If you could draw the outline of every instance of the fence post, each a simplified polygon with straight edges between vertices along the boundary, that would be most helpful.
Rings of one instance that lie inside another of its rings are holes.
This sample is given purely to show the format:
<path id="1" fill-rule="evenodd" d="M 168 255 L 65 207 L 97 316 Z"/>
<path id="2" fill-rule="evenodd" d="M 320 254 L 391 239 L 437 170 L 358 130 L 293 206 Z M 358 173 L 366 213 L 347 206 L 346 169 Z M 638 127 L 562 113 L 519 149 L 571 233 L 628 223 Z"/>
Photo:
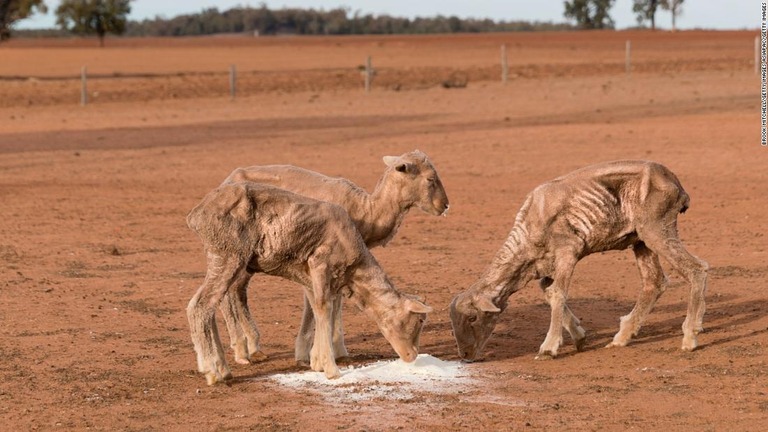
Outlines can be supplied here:
<path id="1" fill-rule="evenodd" d="M 371 56 L 367 56 L 366 60 L 365 69 L 365 92 L 369 94 L 371 86 L 373 72 Z"/>
<path id="2" fill-rule="evenodd" d="M 236 67 L 234 64 L 230 66 L 229 82 L 230 86 L 230 95 L 232 100 L 234 100 L 236 96 Z"/>
<path id="3" fill-rule="evenodd" d="M 626 40 L 625 55 L 625 70 L 626 74 L 630 74 L 631 70 L 631 44 L 630 40 Z"/>
<path id="4" fill-rule="evenodd" d="M 501 49 L 501 55 L 502 77 L 502 84 L 506 84 L 508 80 L 508 61 L 507 57 L 506 44 L 502 44 Z"/>
<path id="5" fill-rule="evenodd" d="M 80 102 L 81 106 L 86 106 L 88 97 L 87 94 L 87 70 L 86 66 L 82 66 L 81 71 L 81 98 Z"/>

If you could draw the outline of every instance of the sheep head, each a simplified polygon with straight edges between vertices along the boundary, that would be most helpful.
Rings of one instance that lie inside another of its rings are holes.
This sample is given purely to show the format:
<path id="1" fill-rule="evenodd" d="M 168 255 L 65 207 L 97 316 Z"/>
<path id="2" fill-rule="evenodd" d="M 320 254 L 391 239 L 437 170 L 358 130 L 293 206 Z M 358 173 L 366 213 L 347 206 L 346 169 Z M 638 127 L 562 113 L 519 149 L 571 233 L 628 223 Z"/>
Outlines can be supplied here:
<path id="1" fill-rule="evenodd" d="M 497 322 L 502 310 L 486 297 L 465 293 L 457 296 L 450 305 L 450 316 L 454 334 L 457 344 L 460 358 L 467 363 L 475 360 L 485 346 Z"/>
<path id="2" fill-rule="evenodd" d="M 390 169 L 390 179 L 398 189 L 402 200 L 407 205 L 417 205 L 422 211 L 435 215 L 445 215 L 449 207 L 448 198 L 437 172 L 427 156 L 418 149 L 400 156 L 384 156 L 383 161 Z"/>
<path id="3" fill-rule="evenodd" d="M 384 317 L 378 321 L 381 332 L 402 360 L 408 363 L 415 361 L 418 354 L 420 333 L 426 320 L 427 314 L 433 309 L 416 298 L 409 296 L 403 295 L 400 306 L 389 309 Z"/>

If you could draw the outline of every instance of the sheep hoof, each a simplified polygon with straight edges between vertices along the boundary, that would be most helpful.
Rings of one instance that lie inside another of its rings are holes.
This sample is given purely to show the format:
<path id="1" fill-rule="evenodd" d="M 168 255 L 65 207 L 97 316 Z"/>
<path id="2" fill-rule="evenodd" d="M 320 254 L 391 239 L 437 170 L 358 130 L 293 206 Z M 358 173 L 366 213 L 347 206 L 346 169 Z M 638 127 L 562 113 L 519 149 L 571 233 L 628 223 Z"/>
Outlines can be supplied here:
<path id="1" fill-rule="evenodd" d="M 214 372 L 207 372 L 205 375 L 207 385 L 212 386 L 220 382 L 231 380 L 233 377 L 231 373 L 227 373 L 223 376 Z"/>
<path id="2" fill-rule="evenodd" d="M 695 340 L 692 342 L 687 342 L 689 343 L 684 342 L 681 348 L 683 352 L 690 352 L 694 351 L 697 347 L 698 346 L 696 341 Z"/>
<path id="3" fill-rule="evenodd" d="M 324 372 L 327 379 L 331 380 L 332 379 L 337 379 L 342 376 L 341 375 L 340 370 L 336 367 L 333 368 Z"/>
<path id="4" fill-rule="evenodd" d="M 583 337 L 574 341 L 575 343 L 576 350 L 579 352 L 581 352 L 585 349 L 586 341 L 587 337 Z"/>
<path id="5" fill-rule="evenodd" d="M 258 351 L 251 354 L 246 357 L 236 357 L 235 362 L 242 365 L 247 365 L 263 361 L 267 359 L 267 355 L 260 351 Z"/>
<path id="6" fill-rule="evenodd" d="M 259 350 L 249 355 L 249 359 L 251 363 L 256 362 L 260 362 L 265 360 L 269 357 L 261 351 Z"/>
<path id="7" fill-rule="evenodd" d="M 297 358 L 296 363 L 297 367 L 306 368 L 310 367 L 310 362 L 307 360 L 298 360 Z"/>
<path id="8" fill-rule="evenodd" d="M 310 362 L 310 357 L 309 353 L 303 354 L 298 354 L 298 352 L 295 356 L 295 360 L 297 365 L 302 366 L 308 366 Z"/>
<path id="9" fill-rule="evenodd" d="M 682 343 L 681 349 L 684 351 L 692 351 L 696 349 L 698 345 L 697 341 L 696 334 L 686 333 L 683 338 Z"/>
<path id="10" fill-rule="evenodd" d="M 212 372 L 209 372 L 205 374 L 205 376 L 207 385 L 211 386 L 216 384 L 217 380 L 217 378 L 216 374 Z"/>
<path id="11" fill-rule="evenodd" d="M 627 346 L 631 339 L 631 336 L 627 335 L 626 332 L 619 331 L 608 345 L 606 345 L 606 348 L 619 347 L 623 347 Z"/>
<path id="12" fill-rule="evenodd" d="M 556 358 L 558 354 L 547 351 L 546 352 L 540 353 L 535 357 L 535 360 L 551 360 Z"/>

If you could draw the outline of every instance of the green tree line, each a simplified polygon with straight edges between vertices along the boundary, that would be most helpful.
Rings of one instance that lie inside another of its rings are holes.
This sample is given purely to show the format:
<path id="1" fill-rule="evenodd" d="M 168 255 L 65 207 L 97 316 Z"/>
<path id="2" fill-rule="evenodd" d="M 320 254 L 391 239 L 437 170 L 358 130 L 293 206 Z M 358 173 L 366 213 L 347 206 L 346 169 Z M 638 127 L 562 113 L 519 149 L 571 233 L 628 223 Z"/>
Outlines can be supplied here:
<path id="1" fill-rule="evenodd" d="M 272 10 L 264 6 L 258 8 L 235 8 L 224 11 L 213 8 L 206 9 L 198 13 L 182 15 L 171 18 L 158 17 L 139 21 L 128 21 L 125 34 L 129 36 L 182 36 L 205 35 L 220 33 L 250 33 L 257 32 L 261 35 L 289 34 L 308 35 L 396 34 L 457 33 L 550 30 L 569 30 L 575 27 L 565 23 L 514 21 L 494 21 L 490 19 L 462 19 L 455 16 L 442 16 L 413 19 L 380 15 L 353 13 L 347 8 L 338 8 L 329 10 L 301 9 L 286 9 Z"/>

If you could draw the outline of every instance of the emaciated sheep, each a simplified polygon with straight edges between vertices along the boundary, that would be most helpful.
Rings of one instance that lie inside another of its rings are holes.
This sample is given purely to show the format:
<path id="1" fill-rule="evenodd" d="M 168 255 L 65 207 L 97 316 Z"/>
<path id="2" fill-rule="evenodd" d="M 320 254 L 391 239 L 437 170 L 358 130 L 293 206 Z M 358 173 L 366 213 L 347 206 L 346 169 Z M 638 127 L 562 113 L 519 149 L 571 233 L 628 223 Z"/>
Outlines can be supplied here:
<path id="1" fill-rule="evenodd" d="M 369 248 L 386 245 L 394 236 L 408 211 L 415 206 L 427 213 L 435 215 L 444 215 L 450 207 L 447 196 L 437 172 L 426 154 L 416 150 L 399 156 L 387 156 L 383 158 L 387 168 L 371 195 L 347 179 L 329 177 L 316 172 L 288 165 L 253 166 L 234 170 L 224 182 L 248 181 L 274 186 L 305 196 L 339 205 L 346 210 Z M 243 281 L 240 287 L 225 296 L 221 307 L 237 362 L 244 364 L 264 356 L 256 348 L 256 344 L 247 336 L 255 332 L 247 327 L 247 281 Z M 296 360 L 300 363 L 308 363 L 314 325 L 312 309 L 305 298 L 304 312 L 295 347 Z M 334 307 L 334 347 L 338 359 L 349 355 L 344 343 L 342 322 L 341 297 Z"/>
<path id="2" fill-rule="evenodd" d="M 506 241 L 483 274 L 467 291 L 456 296 L 449 309 L 460 358 L 472 362 L 481 352 L 507 303 L 508 297 L 534 279 L 539 279 L 546 300 L 551 306 L 550 328 L 536 358 L 556 357 L 562 342 L 562 328 L 566 329 L 574 340 L 577 350 L 582 350 L 586 333 L 566 303 L 567 293 L 575 264 L 586 256 L 596 252 L 633 248 L 643 285 L 634 309 L 621 319 L 619 331 L 608 346 L 625 346 L 633 335 L 637 334 L 643 321 L 665 289 L 667 281 L 659 260 L 661 256 L 691 284 L 687 316 L 682 326 L 683 334 L 682 349 L 688 351 L 697 348 L 697 335 L 702 329 L 708 264 L 687 252 L 677 235 L 677 216 L 689 207 L 689 197 L 674 174 L 661 164 L 647 161 L 617 161 L 586 167 L 541 185 L 529 194 L 516 217 L 514 225 Z"/>
<path id="3" fill-rule="evenodd" d="M 187 312 L 199 370 L 204 374 L 209 385 L 231 377 L 222 349 L 215 321 L 215 310 L 224 295 L 239 289 L 257 272 L 280 276 L 303 285 L 305 294 L 316 318 L 314 341 L 310 356 L 310 365 L 313 370 L 324 371 L 328 379 L 339 377 L 332 341 L 332 313 L 338 298 L 345 295 L 378 324 L 381 331 L 402 360 L 412 363 L 418 354 L 419 335 L 430 308 L 418 300 L 396 290 L 367 248 L 355 226 L 344 209 L 334 204 L 315 200 L 273 187 L 249 182 L 225 183 L 209 193 L 187 216 L 187 223 L 202 240 L 208 264 L 205 280 L 188 305 Z M 259 351 L 259 335 L 257 327 L 246 310 L 241 311 L 253 333 L 248 335 L 255 349 Z"/>

